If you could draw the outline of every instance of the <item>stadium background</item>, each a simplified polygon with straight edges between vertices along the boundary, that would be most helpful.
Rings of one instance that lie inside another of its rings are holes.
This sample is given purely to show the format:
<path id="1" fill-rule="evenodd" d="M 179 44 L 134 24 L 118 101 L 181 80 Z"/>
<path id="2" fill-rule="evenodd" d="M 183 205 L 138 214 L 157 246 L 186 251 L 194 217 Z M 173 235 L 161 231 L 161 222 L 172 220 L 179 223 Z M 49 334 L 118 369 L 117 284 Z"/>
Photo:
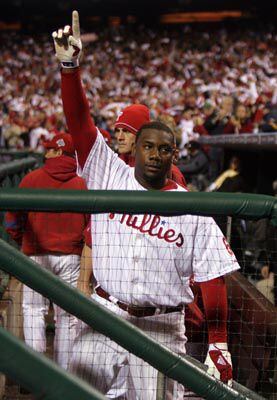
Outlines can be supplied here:
<path id="1" fill-rule="evenodd" d="M 251 30 L 255 32 L 272 32 L 274 45 L 274 23 L 276 19 L 276 8 L 272 1 L 219 1 L 213 0 L 208 2 L 199 0 L 154 1 L 150 2 L 143 0 L 139 2 L 134 1 L 130 2 L 122 0 L 62 1 L 49 1 L 46 8 L 39 2 L 22 0 L 1 1 L 2 11 L 0 22 L 0 28 L 2 32 L 16 32 L 23 35 L 36 35 L 40 33 L 48 34 L 54 30 L 70 17 L 71 11 L 75 8 L 80 11 L 83 32 L 98 32 L 107 27 L 113 34 L 124 26 L 135 35 L 138 29 L 142 24 L 146 27 L 172 30 L 177 29 L 182 30 L 184 26 L 190 26 L 193 32 L 209 32 L 216 35 L 223 28 L 227 28 L 227 32 L 244 31 Z M 253 143 L 245 145 L 244 141 L 232 143 L 220 143 L 225 149 L 224 166 L 228 165 L 229 160 L 235 149 L 238 156 L 243 159 L 243 170 L 252 192 L 272 194 L 272 181 L 276 178 L 273 166 L 275 155 L 274 139 L 269 139 L 262 145 Z M 6 39 L 2 39 L 4 46 Z M 187 35 L 185 40 L 190 40 Z"/>
<path id="2" fill-rule="evenodd" d="M 78 9 L 81 17 L 81 26 L 85 32 L 99 32 L 104 27 L 110 29 L 112 33 L 126 25 L 135 33 L 141 24 L 147 27 L 155 28 L 167 27 L 168 31 L 189 24 L 191 30 L 207 31 L 212 32 L 225 27 L 232 32 L 238 29 L 250 29 L 258 32 L 268 29 L 272 32 L 272 27 L 276 18 L 276 8 L 271 1 L 212 1 L 196 0 L 160 1 L 156 0 L 151 2 L 142 0 L 140 2 L 120 0 L 116 1 L 109 0 L 79 1 L 49 1 L 44 5 L 36 1 L 17 0 L 9 1 L 1 1 L 3 11 L 0 20 L 0 37 L 16 31 L 18 36 L 23 35 L 35 36 L 39 33 L 50 35 L 51 32 L 65 22 L 69 20 L 73 9 Z M 227 140 L 205 137 L 202 143 L 216 145 L 220 144 L 223 169 L 227 168 L 230 159 L 234 153 L 242 160 L 244 178 L 248 185 L 249 191 L 256 193 L 274 195 L 272 184 L 276 177 L 276 168 L 277 132 L 273 133 L 269 136 L 255 135 L 262 138 L 254 141 L 246 137 L 236 138 Z M 4 157 L 5 162 L 9 159 Z"/>

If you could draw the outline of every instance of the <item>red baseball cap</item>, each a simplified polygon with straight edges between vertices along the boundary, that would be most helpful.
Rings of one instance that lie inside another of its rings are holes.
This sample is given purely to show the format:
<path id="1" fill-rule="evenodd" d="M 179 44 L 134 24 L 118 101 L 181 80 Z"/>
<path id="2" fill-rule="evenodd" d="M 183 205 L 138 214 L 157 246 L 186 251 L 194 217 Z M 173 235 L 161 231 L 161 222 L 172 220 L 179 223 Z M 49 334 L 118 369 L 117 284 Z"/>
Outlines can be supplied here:
<path id="1" fill-rule="evenodd" d="M 70 134 L 64 133 L 60 133 L 56 135 L 50 140 L 44 142 L 43 145 L 46 149 L 56 149 L 54 150 L 62 149 L 63 152 L 66 152 L 70 154 L 74 154 L 75 150 L 72 138 Z"/>
<path id="2" fill-rule="evenodd" d="M 148 107 L 144 105 L 140 104 L 135 104 L 127 107 L 122 110 L 119 115 L 115 123 L 115 127 L 123 128 L 127 129 L 130 133 L 136 134 L 140 127 L 145 124 L 150 122 L 150 111 Z"/>

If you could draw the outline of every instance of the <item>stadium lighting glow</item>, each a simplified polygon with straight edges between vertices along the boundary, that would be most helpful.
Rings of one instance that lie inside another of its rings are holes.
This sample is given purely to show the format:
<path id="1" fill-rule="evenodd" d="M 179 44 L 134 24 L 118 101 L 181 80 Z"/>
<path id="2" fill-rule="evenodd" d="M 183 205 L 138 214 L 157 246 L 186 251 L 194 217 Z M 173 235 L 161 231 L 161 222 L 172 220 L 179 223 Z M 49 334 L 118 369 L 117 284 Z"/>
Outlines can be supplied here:
<path id="1" fill-rule="evenodd" d="M 242 18 L 242 11 L 219 11 L 217 12 L 199 12 L 181 13 L 177 13 L 165 14 L 160 17 L 160 23 L 173 23 L 194 22 L 202 22 L 217 21 L 221 21 L 227 18 Z"/>

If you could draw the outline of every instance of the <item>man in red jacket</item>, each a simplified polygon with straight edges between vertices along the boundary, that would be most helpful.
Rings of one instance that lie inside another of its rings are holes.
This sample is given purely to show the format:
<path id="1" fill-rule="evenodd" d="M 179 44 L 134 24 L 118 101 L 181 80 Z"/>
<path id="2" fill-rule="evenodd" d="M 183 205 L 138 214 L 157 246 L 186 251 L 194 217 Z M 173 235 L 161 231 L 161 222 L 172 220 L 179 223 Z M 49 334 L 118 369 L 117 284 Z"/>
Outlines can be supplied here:
<path id="1" fill-rule="evenodd" d="M 51 271 L 69 284 L 76 286 L 80 268 L 80 257 L 83 245 L 83 233 L 88 221 L 87 216 L 83 214 L 71 213 L 13 212 L 8 212 L 5 219 L 6 229 L 11 236 L 22 248 L 22 252 L 43 267 Z M 87 188 L 84 180 L 76 175 L 76 166 L 75 151 L 71 135 L 62 133 L 56 135 L 50 142 L 44 142 L 46 163 L 42 167 L 27 174 L 22 180 L 19 186 L 21 188 L 44 189 L 67 189 L 86 190 Z M 48 311 L 49 301 L 31 288 L 24 286 L 23 293 L 24 334 L 26 343 L 39 352 L 46 352 L 45 324 L 44 318 Z M 67 368 L 70 355 L 70 351 L 75 334 L 76 318 L 54 305 L 56 327 L 55 332 L 55 359 L 63 368 Z"/>

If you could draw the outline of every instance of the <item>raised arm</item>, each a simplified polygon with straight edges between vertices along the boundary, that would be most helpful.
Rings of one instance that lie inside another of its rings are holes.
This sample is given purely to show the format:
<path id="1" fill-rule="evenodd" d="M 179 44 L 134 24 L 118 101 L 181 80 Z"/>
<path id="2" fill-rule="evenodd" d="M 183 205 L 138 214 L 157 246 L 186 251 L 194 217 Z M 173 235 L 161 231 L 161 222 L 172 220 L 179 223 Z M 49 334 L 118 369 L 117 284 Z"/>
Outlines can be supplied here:
<path id="1" fill-rule="evenodd" d="M 62 71 L 62 98 L 65 115 L 69 131 L 73 138 L 74 144 L 77 151 L 79 164 L 83 167 L 91 148 L 95 141 L 97 134 L 97 130 L 90 114 L 88 102 L 82 86 L 79 65 L 79 60 L 82 50 L 82 45 L 80 33 L 79 15 L 77 11 L 73 11 L 72 16 L 72 27 L 67 26 L 52 33 L 54 41 L 56 56 L 61 63 Z"/>

